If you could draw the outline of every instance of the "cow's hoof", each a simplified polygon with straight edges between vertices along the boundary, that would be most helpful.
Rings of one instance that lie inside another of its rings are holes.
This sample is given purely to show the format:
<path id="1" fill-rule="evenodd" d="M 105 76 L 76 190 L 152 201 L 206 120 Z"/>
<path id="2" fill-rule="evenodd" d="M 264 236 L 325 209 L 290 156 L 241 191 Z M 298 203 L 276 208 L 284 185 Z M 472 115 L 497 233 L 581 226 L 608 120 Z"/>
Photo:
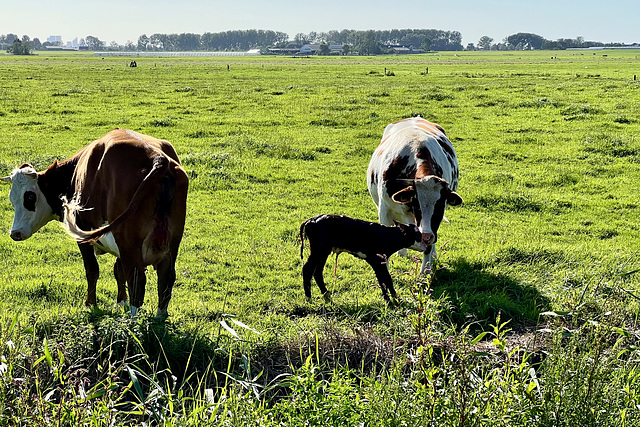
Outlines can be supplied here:
<path id="1" fill-rule="evenodd" d="M 168 316 L 168 311 L 165 307 L 165 309 L 157 309 L 156 316 L 157 319 L 161 320 L 165 320 Z"/>

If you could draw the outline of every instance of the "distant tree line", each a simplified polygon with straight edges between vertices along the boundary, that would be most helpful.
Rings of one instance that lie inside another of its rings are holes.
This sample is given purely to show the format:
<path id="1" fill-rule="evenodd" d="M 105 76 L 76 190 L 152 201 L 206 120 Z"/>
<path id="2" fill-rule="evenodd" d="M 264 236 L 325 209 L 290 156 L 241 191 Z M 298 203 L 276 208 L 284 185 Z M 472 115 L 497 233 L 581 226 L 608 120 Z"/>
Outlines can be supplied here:
<path id="1" fill-rule="evenodd" d="M 270 47 L 284 48 L 291 46 L 302 46 L 306 44 L 347 45 L 351 47 L 350 51 L 368 55 L 373 54 L 385 53 L 385 47 L 389 45 L 409 45 L 436 50 L 462 50 L 462 36 L 458 31 L 431 30 L 415 30 L 363 31 L 349 30 L 322 32 L 298 33 L 291 41 L 287 33 L 261 30 L 229 31 L 218 33 L 206 33 L 201 35 L 190 33 L 141 35 L 138 39 L 136 49 L 142 51 L 243 51 L 251 49 L 264 49 Z"/>
<path id="2" fill-rule="evenodd" d="M 539 35 L 531 33 L 517 33 L 507 37 L 500 42 L 494 44 L 493 39 L 487 36 L 481 37 L 476 46 L 471 43 L 467 45 L 466 50 L 562 50 L 574 48 L 607 47 L 616 47 L 629 46 L 622 43 L 606 43 L 591 41 L 585 41 L 583 37 L 578 37 L 574 39 L 566 38 L 562 38 L 554 41 L 548 40 Z M 638 46 L 637 42 L 630 46 Z"/>
<path id="3" fill-rule="evenodd" d="M 252 49 L 271 46 L 286 42 L 289 36 L 285 33 L 267 30 L 243 30 L 229 31 L 217 33 L 205 33 L 201 35 L 192 33 L 170 34 L 161 34 L 159 33 L 148 36 L 144 34 L 139 37 L 137 42 L 136 50 L 143 51 L 244 51 Z"/>
<path id="4" fill-rule="evenodd" d="M 291 40 L 288 34 L 276 31 L 251 29 L 199 34 L 194 33 L 141 35 L 136 42 L 128 41 L 124 46 L 112 41 L 110 45 L 91 35 L 86 37 L 86 44 L 89 50 L 158 51 L 244 51 L 251 49 L 260 49 L 266 54 L 269 48 L 294 48 L 309 44 L 316 44 L 320 45 L 319 54 L 330 54 L 329 45 L 338 45 L 342 47 L 342 54 L 374 55 L 378 54 L 393 53 L 393 46 L 410 46 L 427 51 L 496 50 L 562 50 L 570 48 L 611 47 L 625 46 L 621 43 L 604 43 L 592 41 L 585 41 L 581 36 L 574 39 L 565 38 L 552 41 L 533 33 L 519 33 L 511 35 L 496 43 L 488 36 L 481 37 L 477 44 L 470 43 L 464 48 L 462 44 L 462 34 L 457 31 L 448 31 L 432 29 L 413 29 L 369 30 L 365 31 L 344 29 L 340 31 L 298 33 Z M 0 48 L 16 55 L 27 55 L 57 43 L 43 42 L 36 38 L 32 40 L 26 34 L 22 38 L 10 33 L 5 35 L 0 35 Z"/>
<path id="5" fill-rule="evenodd" d="M 10 33 L 6 35 L 0 35 L 0 46 L 9 53 L 16 55 L 27 55 L 31 54 L 34 49 L 42 47 L 41 46 L 40 42 L 37 38 L 32 41 L 29 36 L 25 35 L 21 38 L 14 34 Z"/>

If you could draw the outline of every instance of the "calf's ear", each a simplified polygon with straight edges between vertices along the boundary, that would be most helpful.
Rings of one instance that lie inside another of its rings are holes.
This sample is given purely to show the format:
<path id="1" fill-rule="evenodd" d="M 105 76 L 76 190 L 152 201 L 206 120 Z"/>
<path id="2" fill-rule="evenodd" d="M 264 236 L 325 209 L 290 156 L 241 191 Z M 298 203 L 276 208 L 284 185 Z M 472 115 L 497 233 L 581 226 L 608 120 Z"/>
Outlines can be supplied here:
<path id="1" fill-rule="evenodd" d="M 457 206 L 463 203 L 463 199 L 456 192 L 452 191 L 447 195 L 447 203 L 452 206 Z"/>
<path id="2" fill-rule="evenodd" d="M 407 224 L 404 224 L 395 220 L 393 222 L 404 234 L 409 233 L 411 229 L 411 225 Z"/>
<path id="3" fill-rule="evenodd" d="M 415 189 L 411 187 L 407 187 L 393 194 L 392 199 L 394 202 L 402 204 L 406 204 L 410 203 L 415 195 Z"/>
<path id="4" fill-rule="evenodd" d="M 7 182 L 11 182 L 11 178 L 10 176 L 6 176 L 4 177 L 0 177 L 0 181 Z"/>

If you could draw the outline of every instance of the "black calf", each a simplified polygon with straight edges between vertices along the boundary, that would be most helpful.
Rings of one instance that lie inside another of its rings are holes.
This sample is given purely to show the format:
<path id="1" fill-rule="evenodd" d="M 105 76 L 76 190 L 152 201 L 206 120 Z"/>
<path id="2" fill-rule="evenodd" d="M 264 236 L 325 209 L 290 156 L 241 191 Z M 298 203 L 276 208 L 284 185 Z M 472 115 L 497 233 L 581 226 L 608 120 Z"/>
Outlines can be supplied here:
<path id="1" fill-rule="evenodd" d="M 307 220 L 301 225 L 299 234 L 301 242 L 301 259 L 303 258 L 304 238 L 309 239 L 310 255 L 303 267 L 303 283 L 306 299 L 311 300 L 311 279 L 313 275 L 326 301 L 330 298 L 330 294 L 325 285 L 323 277 L 323 269 L 329 256 L 332 252 L 336 253 L 347 252 L 366 261 L 374 270 L 383 294 L 384 299 L 389 302 L 388 289 L 393 299 L 397 297 L 386 263 L 390 255 L 401 249 L 412 247 L 424 251 L 421 234 L 417 226 L 413 224 L 408 225 L 397 223 L 394 227 L 338 215 L 320 215 Z"/>

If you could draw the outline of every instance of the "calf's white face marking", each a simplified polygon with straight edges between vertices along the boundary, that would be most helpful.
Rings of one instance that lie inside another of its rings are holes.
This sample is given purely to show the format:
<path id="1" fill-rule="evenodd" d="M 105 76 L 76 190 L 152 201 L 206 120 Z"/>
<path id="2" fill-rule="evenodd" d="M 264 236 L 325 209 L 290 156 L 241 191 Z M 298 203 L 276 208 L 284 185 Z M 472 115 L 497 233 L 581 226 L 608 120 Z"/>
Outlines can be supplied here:
<path id="1" fill-rule="evenodd" d="M 26 166 L 20 169 L 15 169 L 9 177 L 2 178 L 3 181 L 11 182 L 12 186 L 9 196 L 11 202 L 14 208 L 14 219 L 10 234 L 12 239 L 17 241 L 26 240 L 47 223 L 55 218 L 51 207 L 48 203 L 45 196 L 40 189 L 37 182 L 37 172 L 31 167 Z"/>

